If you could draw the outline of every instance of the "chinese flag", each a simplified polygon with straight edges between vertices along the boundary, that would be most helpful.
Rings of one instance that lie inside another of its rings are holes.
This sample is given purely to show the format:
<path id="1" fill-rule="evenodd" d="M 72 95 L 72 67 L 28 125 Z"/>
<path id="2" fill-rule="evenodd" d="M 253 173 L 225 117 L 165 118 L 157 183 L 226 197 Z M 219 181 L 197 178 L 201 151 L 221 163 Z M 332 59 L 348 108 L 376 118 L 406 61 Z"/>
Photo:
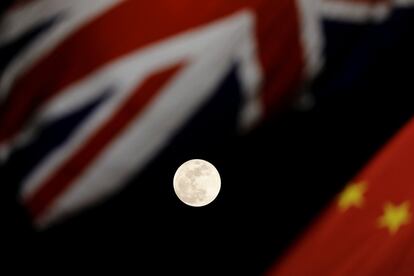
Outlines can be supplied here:
<path id="1" fill-rule="evenodd" d="M 269 276 L 333 275 L 337 276 L 380 275 L 409 276 L 414 276 L 414 117 L 371 162 L 348 184 L 311 228 L 305 234 L 268 272 Z"/>

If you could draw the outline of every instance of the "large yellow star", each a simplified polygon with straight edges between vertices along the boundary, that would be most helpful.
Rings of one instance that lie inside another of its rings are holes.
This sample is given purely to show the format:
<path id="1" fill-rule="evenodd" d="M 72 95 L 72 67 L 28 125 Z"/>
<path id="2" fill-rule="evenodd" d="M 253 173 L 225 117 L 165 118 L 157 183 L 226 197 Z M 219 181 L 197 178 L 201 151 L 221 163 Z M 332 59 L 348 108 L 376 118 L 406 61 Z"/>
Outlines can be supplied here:
<path id="1" fill-rule="evenodd" d="M 409 209 L 410 205 L 410 201 L 406 201 L 399 205 L 395 205 L 391 203 L 386 203 L 384 207 L 384 211 L 383 215 L 379 218 L 378 223 L 379 227 L 383 227 L 388 228 L 391 234 L 395 234 L 403 224 L 408 224 L 410 220 L 411 215 Z"/>
<path id="2" fill-rule="evenodd" d="M 355 182 L 357 183 L 352 183 L 346 186 L 339 196 L 338 203 L 339 208 L 344 211 L 351 207 L 352 206 L 360 207 L 362 205 L 364 197 L 363 196 L 367 188 L 365 182 Z"/>

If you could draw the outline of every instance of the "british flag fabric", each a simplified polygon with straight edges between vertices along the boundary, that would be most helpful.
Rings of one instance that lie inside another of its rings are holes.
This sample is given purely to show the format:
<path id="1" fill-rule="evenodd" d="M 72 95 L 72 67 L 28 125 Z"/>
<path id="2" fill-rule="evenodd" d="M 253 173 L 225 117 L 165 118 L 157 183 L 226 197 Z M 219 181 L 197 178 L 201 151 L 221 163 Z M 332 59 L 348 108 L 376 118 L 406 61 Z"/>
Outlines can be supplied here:
<path id="1" fill-rule="evenodd" d="M 238 86 L 233 99 L 228 101 L 229 108 L 237 108 L 236 128 L 242 131 L 248 129 L 298 88 L 301 81 L 316 72 L 318 65 L 317 41 L 308 41 L 307 32 L 317 32 L 311 13 L 295 1 L 209 1 L 203 4 L 196 1 L 128 1 L 100 0 L 96 1 L 24 1 L 11 6 L 3 15 L 0 39 L 2 56 L 0 145 L 2 165 L 8 184 L 19 186 L 18 196 L 37 225 L 45 225 L 66 214 L 98 201 L 121 188 L 131 174 L 141 171 L 150 159 L 154 157 L 208 100 L 218 93 L 229 93 L 225 97 L 233 97 L 230 92 L 219 91 L 226 79 L 233 78 Z M 301 18 L 303 13 L 309 13 L 305 23 Z M 214 125 L 211 121 L 207 126 L 214 132 Z"/>

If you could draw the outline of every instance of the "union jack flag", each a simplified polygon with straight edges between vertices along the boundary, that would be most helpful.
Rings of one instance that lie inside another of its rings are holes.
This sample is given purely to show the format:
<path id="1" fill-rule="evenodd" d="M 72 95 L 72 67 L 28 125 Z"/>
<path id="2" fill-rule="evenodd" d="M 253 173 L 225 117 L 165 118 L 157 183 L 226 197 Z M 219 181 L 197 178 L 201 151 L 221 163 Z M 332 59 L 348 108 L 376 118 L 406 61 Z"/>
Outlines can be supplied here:
<path id="1" fill-rule="evenodd" d="M 18 188 L 18 196 L 37 226 L 45 226 L 57 219 L 98 201 L 120 189 L 131 175 L 141 171 L 190 121 L 193 116 L 217 96 L 224 97 L 228 110 L 235 110 L 237 117 L 233 127 L 246 131 L 299 88 L 301 81 L 317 71 L 318 63 L 316 49 L 305 33 L 316 26 L 300 21 L 304 1 L 206 1 L 128 1 L 110 0 L 88 1 L 79 0 L 69 1 L 44 0 L 40 1 L 19 1 L 5 11 L 2 18 L 0 38 L 1 52 L 1 81 L 0 146 L 3 181 Z M 217 127 L 214 119 L 206 119 L 205 127 L 214 132 Z M 235 83 L 235 89 L 223 89 L 229 81 Z M 216 108 L 214 103 L 208 112 L 214 114 Z"/>

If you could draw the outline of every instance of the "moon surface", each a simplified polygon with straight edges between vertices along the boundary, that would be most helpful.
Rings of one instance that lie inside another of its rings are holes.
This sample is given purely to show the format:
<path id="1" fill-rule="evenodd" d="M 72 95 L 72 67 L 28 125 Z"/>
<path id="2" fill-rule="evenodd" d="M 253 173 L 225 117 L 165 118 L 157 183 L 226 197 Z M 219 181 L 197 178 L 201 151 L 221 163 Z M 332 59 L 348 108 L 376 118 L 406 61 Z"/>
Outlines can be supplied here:
<path id="1" fill-rule="evenodd" d="M 181 201 L 190 206 L 197 207 L 204 206 L 212 202 L 217 196 L 221 187 L 221 181 L 219 173 L 215 167 L 210 163 L 201 159 L 193 159 L 185 162 L 178 168 L 174 176 L 173 182 L 174 190 L 177 196 Z"/>

